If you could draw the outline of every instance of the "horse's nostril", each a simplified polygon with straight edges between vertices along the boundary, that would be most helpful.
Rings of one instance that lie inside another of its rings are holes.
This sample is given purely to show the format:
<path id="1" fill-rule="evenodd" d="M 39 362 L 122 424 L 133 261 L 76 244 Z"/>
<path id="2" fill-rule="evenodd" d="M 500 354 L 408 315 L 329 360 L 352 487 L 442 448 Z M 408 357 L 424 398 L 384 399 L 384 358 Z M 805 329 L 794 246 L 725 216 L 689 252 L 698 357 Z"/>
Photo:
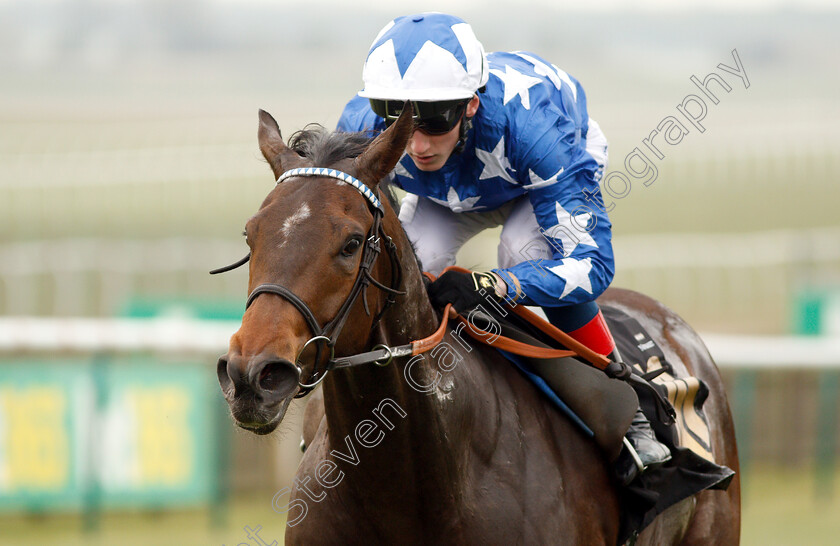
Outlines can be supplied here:
<path id="1" fill-rule="evenodd" d="M 219 382 L 223 390 L 227 390 L 232 382 L 227 370 L 228 362 L 225 356 L 219 358 L 217 365 L 217 374 Z"/>
<path id="2" fill-rule="evenodd" d="M 285 395 L 292 391 L 298 385 L 298 372 L 296 367 L 290 362 L 286 360 L 274 360 L 266 363 L 260 373 L 258 379 L 258 383 L 259 389 L 266 393 Z"/>

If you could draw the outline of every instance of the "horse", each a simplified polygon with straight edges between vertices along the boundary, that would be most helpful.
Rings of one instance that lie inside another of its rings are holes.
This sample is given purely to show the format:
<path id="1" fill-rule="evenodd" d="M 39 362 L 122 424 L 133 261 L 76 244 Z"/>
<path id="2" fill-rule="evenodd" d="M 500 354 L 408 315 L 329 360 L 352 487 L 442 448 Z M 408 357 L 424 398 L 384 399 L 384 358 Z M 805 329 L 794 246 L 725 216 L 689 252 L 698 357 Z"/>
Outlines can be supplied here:
<path id="1" fill-rule="evenodd" d="M 294 483 L 278 492 L 272 502 L 276 511 L 287 514 L 286 544 L 616 544 L 619 534 L 619 492 L 598 446 L 544 400 L 532 384 L 493 348 L 460 340 L 430 304 L 421 272 L 410 243 L 380 182 L 397 164 L 414 127 L 408 114 L 373 139 L 357 134 L 304 130 L 285 143 L 275 118 L 260 109 L 258 137 L 260 149 L 278 182 L 245 227 L 249 264 L 249 299 L 240 329 L 231 337 L 228 352 L 218 360 L 218 380 L 237 426 L 261 435 L 271 433 L 282 420 L 291 401 L 321 384 L 323 395 L 307 418 L 316 415 Z M 733 424 L 719 372 L 698 335 L 673 312 L 649 297 L 628 290 L 610 289 L 598 301 L 621 307 L 645 326 L 674 366 L 705 381 L 711 392 L 704 409 L 711 428 L 711 446 L 716 462 L 739 470 Z M 703 491 L 663 511 L 638 537 L 637 544 L 737 544 L 740 530 L 740 486 L 737 474 L 727 491 Z M 413 347 L 436 332 L 445 332 L 447 340 L 428 353 L 394 351 L 393 347 Z M 325 361 L 344 363 L 329 370 Z"/>

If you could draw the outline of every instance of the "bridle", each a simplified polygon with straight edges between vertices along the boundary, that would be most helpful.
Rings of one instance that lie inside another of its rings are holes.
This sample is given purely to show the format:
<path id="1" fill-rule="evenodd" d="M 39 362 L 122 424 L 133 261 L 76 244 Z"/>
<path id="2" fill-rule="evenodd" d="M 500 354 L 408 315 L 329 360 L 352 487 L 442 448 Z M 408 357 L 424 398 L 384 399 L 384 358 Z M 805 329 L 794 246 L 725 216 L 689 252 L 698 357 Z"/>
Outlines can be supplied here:
<path id="1" fill-rule="evenodd" d="M 316 387 L 333 368 L 346 367 L 349 357 L 335 358 L 335 345 L 353 306 L 361 294 L 365 311 L 370 316 L 366 289 L 371 284 L 387 293 L 386 301 L 374 318 L 373 325 L 377 324 L 387 309 L 396 302 L 395 296 L 406 294 L 398 289 L 402 281 L 402 270 L 393 240 L 383 231 L 381 221 L 384 215 L 384 209 L 380 200 L 365 184 L 348 174 L 337 170 L 324 168 L 299 168 L 286 171 L 277 179 L 277 184 L 294 177 L 317 177 L 337 179 L 355 188 L 368 202 L 373 221 L 365 241 L 358 273 L 353 286 L 334 318 L 322 327 L 307 303 L 287 288 L 279 284 L 265 283 L 254 288 L 247 298 L 246 309 L 262 294 L 268 293 L 280 296 L 293 305 L 304 318 L 313 335 L 304 345 L 294 362 L 298 377 L 299 392 L 294 397 L 303 397 Z M 382 251 L 382 242 L 391 261 L 391 280 L 389 287 L 372 278 L 371 268 Z M 304 350 L 312 343 L 316 344 L 315 366 L 307 382 L 300 381 L 302 367 L 299 361 Z M 246 263 L 251 258 L 249 253 L 245 258 L 231 265 L 214 270 L 209 273 L 214 274 L 229 271 Z M 352 365 L 369 362 L 387 365 L 393 352 L 389 350 L 384 354 L 390 358 L 366 359 L 362 361 L 352 361 Z M 318 365 L 322 358 L 322 345 L 329 350 L 329 358 L 319 371 Z M 380 352 L 390 347 L 378 346 Z"/>

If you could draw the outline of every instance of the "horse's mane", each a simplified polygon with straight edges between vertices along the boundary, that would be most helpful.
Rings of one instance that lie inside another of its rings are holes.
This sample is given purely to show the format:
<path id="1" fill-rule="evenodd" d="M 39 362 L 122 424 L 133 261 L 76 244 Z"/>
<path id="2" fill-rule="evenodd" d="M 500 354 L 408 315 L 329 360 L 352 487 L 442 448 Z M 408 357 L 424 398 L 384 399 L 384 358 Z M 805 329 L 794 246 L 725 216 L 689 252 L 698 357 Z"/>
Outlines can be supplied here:
<path id="1" fill-rule="evenodd" d="M 289 140 L 289 147 L 301 156 L 310 160 L 313 167 L 327 167 L 343 159 L 357 157 L 362 153 L 371 141 L 371 133 L 335 132 L 327 131 L 322 125 L 313 123 L 308 125 L 303 129 L 293 134 Z"/>
<path id="2" fill-rule="evenodd" d="M 289 140 L 288 146 L 301 156 L 309 159 L 314 167 L 327 167 L 343 159 L 359 157 L 376 135 L 371 131 L 355 132 L 329 131 L 318 123 L 312 123 L 292 135 Z M 385 177 L 378 186 L 393 208 L 398 213 L 400 209 L 400 202 L 391 183 L 390 177 Z M 412 244 L 412 250 L 421 272 L 423 270 Z"/>

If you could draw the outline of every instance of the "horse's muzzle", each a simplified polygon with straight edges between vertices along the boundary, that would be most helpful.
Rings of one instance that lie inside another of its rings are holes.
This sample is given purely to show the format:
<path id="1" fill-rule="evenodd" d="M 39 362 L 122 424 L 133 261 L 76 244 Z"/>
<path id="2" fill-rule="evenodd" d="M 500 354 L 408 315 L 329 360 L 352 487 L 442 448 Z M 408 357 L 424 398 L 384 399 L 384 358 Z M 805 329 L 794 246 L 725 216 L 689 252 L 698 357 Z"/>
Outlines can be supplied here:
<path id="1" fill-rule="evenodd" d="M 297 390 L 300 374 L 299 369 L 291 362 L 285 359 L 267 355 L 257 355 L 249 359 L 236 355 L 225 355 L 218 360 L 217 373 L 222 392 L 231 409 L 233 416 L 242 427 L 253 430 L 279 421 L 278 417 L 283 418 L 278 413 L 285 410 Z"/>

